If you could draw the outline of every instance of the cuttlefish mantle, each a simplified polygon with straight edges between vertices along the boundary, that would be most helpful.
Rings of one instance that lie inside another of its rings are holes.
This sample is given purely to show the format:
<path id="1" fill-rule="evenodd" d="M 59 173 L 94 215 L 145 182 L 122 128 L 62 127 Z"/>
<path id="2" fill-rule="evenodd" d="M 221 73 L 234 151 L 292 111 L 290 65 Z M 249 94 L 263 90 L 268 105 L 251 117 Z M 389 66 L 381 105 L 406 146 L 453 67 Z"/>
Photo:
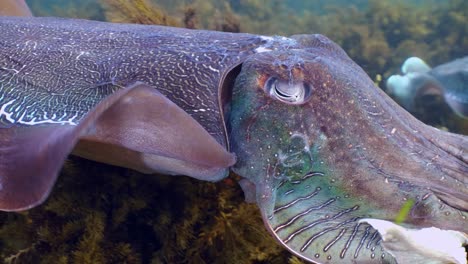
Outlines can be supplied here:
<path id="1" fill-rule="evenodd" d="M 24 210 L 40 204 L 48 195 L 66 156 L 71 153 L 88 159 L 132 169 L 145 173 L 162 173 L 174 175 L 185 175 L 204 180 L 215 181 L 226 177 L 229 169 L 236 161 L 235 154 L 230 153 L 224 117 L 233 83 L 244 59 L 251 55 L 286 47 L 299 48 L 294 39 L 279 37 L 267 37 L 249 34 L 236 34 L 156 26 L 105 23 L 93 21 L 52 18 L 0 17 L 0 29 L 2 33 L 0 56 L 0 191 L 0 209 L 8 211 Z"/>

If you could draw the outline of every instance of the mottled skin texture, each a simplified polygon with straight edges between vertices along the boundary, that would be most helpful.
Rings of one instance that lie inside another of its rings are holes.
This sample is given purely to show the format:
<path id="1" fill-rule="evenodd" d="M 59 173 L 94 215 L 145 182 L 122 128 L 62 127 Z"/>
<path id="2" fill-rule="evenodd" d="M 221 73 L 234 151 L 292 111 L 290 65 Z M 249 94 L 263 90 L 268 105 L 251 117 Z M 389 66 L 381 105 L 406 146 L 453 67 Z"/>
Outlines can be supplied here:
<path id="1" fill-rule="evenodd" d="M 226 151 L 227 143 L 220 103 L 220 91 L 227 73 L 261 45 L 274 46 L 283 44 L 282 38 L 268 42 L 259 36 L 244 34 L 234 34 L 151 26 L 116 24 L 70 19 L 1 17 L 0 24 L 2 35 L 0 42 L 0 191 L 0 208 L 4 210 L 20 210 L 34 206 L 42 202 L 50 191 L 64 159 L 56 158 L 57 165 L 50 169 L 50 163 L 41 161 L 52 159 L 54 153 L 70 153 L 79 136 L 78 146 L 73 149 L 75 154 L 98 161 L 130 168 L 147 173 L 162 172 L 172 174 L 182 174 L 210 181 L 218 180 L 226 176 L 229 168 L 235 161 L 235 157 Z M 86 116 L 101 108 L 108 109 L 84 125 L 78 126 Z M 129 87 L 139 87 L 135 93 L 117 96 L 115 92 Z M 112 101 L 115 107 L 100 106 L 106 97 L 123 96 Z M 50 133 L 39 132 L 45 126 Z M 15 163 L 20 170 L 15 170 L 11 165 Z M 20 182 L 32 182 L 26 186 Z M 37 185 L 40 190 L 32 190 Z"/>
<path id="2" fill-rule="evenodd" d="M 218 103 L 218 85 L 224 73 L 238 63 L 254 49 L 262 43 L 260 37 L 246 34 L 238 35 L 212 32 L 149 26 L 108 24 L 81 20 L 65 20 L 53 18 L 22 19 L 16 18 L 1 18 L 0 25 L 2 30 L 0 64 L 0 105 L 17 98 L 22 98 L 4 108 L 4 112 L 15 112 L 10 118 L 17 122 L 34 120 L 38 122 L 47 119 L 59 122 L 78 122 L 89 110 L 106 96 L 121 88 L 138 81 L 144 82 L 154 87 L 192 116 L 210 132 L 220 144 L 225 144 L 223 124 Z M 12 123 L 4 115 L 0 115 L 0 122 L 4 124 Z M 11 111 L 19 106 L 25 106 L 19 111 Z"/>
<path id="3" fill-rule="evenodd" d="M 93 142 L 79 152 L 111 150 L 108 154 L 119 155 L 117 165 L 131 167 L 124 158 L 136 160 L 143 154 L 152 154 L 153 147 L 164 154 L 152 158 L 153 162 L 174 173 L 189 168 L 198 170 L 198 178 L 209 180 L 220 179 L 201 175 L 207 168 L 185 166 L 177 156 L 185 154 L 184 147 L 192 141 L 212 144 L 214 149 L 227 158 L 215 163 L 217 155 L 208 155 L 203 143 L 188 159 L 193 162 L 203 153 L 208 164 L 218 164 L 223 171 L 234 162 L 226 152 L 227 136 L 238 159 L 233 170 L 255 186 L 256 198 L 267 227 L 278 240 L 294 253 L 311 261 L 337 263 L 359 262 L 364 263 L 392 263 L 394 259 L 381 248 L 379 234 L 366 223 L 358 224 L 360 218 L 378 218 L 392 221 L 403 204 L 411 198 L 416 203 L 404 224 L 411 227 L 434 226 L 467 232 L 467 139 L 425 126 L 399 107 L 377 88 L 362 70 L 334 43 L 321 35 L 304 35 L 287 38 L 188 30 L 153 26 L 124 25 L 86 21 L 49 18 L 24 19 L 2 17 L 0 21 L 2 36 L 0 42 L 0 210 L 22 210 L 36 205 L 45 199 L 65 158 L 77 140 Z M 299 103 L 278 100 L 278 95 L 284 96 L 298 90 Z M 173 118 L 191 123 L 191 130 L 170 122 Z M 164 136 L 184 131 L 188 132 L 177 139 Z M 112 139 L 111 149 L 94 143 L 109 143 L 108 136 Z M 286 90 L 272 90 L 273 83 Z M 17 143 L 34 151 L 25 152 Z M 229 132 L 224 130 L 224 114 Z M 203 163 L 204 159 L 194 162 L 198 166 Z M 190 138 L 192 131 L 199 137 Z"/>
<path id="4" fill-rule="evenodd" d="M 232 150 L 237 154 L 238 160 L 233 170 L 255 184 L 257 200 L 268 228 L 285 246 L 312 261 L 336 263 L 348 263 L 352 261 L 393 263 L 393 258 L 379 247 L 379 236 L 370 226 L 357 223 L 361 217 L 376 218 L 394 221 L 401 207 L 410 199 L 415 202 L 404 224 L 413 227 L 434 226 L 466 232 L 468 228 L 466 216 L 468 196 L 468 157 L 466 152 L 468 145 L 467 137 L 446 133 L 424 125 L 399 107 L 379 89 L 375 87 L 367 75 L 335 44 L 322 36 L 298 36 L 297 38 L 311 47 L 302 51 L 280 51 L 258 54 L 250 57 L 245 61 L 233 91 L 232 112 L 230 117 Z M 272 77 L 281 80 L 307 83 L 311 88 L 311 95 L 305 103 L 298 105 L 287 105 L 269 94 L 266 80 Z"/>

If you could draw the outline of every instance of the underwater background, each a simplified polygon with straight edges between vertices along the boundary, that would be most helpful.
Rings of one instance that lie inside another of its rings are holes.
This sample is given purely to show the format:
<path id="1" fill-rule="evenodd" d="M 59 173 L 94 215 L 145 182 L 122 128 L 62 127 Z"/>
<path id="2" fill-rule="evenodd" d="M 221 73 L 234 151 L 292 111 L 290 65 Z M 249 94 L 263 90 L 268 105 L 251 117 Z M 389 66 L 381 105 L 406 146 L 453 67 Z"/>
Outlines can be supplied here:
<path id="1" fill-rule="evenodd" d="M 173 177 L 161 175 L 144 175 L 130 170 L 97 163 L 70 156 L 49 198 L 43 205 L 22 213 L 0 213 L 0 263 L 286 263 L 295 264 L 303 262 L 278 245 L 265 229 L 257 205 L 246 204 L 235 174 L 218 183 L 201 182 L 187 177 Z M 35 16 L 56 16 L 81 18 L 105 21 L 164 25 L 234 32 L 245 32 L 269 35 L 283 35 L 321 33 L 338 43 L 356 63 L 362 67 L 381 89 L 385 89 L 385 81 L 390 75 L 399 73 L 401 64 L 408 57 L 417 56 L 434 66 L 468 55 L 468 0 L 434 1 L 331 0 L 327 1 L 299 0 L 133 0 L 26 0 Z M 438 96 L 425 96 L 413 112 L 416 117 L 429 124 L 457 133 L 468 135 L 468 120 L 455 115 Z"/>

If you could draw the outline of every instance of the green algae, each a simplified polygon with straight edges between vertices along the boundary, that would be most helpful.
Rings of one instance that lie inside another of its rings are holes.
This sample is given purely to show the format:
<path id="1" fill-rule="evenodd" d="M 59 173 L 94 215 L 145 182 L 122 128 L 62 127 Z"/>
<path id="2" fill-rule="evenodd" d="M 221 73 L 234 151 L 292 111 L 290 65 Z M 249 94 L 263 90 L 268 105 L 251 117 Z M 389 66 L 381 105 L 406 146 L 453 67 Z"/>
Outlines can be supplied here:
<path id="1" fill-rule="evenodd" d="M 398 214 L 395 219 L 394 218 L 396 224 L 399 224 L 404 223 L 404 222 L 410 213 L 415 203 L 415 201 L 411 199 L 409 199 L 403 204 Z"/>
<path id="2" fill-rule="evenodd" d="M 161 10 L 157 5 L 152 2 L 148 0 L 136 0 L 132 1 L 122 0 L 99 0 L 102 4 L 105 11 L 104 13 L 106 21 L 115 22 L 121 22 L 143 24 L 173 26 L 177 26 L 179 25 L 176 20 L 170 17 Z"/>

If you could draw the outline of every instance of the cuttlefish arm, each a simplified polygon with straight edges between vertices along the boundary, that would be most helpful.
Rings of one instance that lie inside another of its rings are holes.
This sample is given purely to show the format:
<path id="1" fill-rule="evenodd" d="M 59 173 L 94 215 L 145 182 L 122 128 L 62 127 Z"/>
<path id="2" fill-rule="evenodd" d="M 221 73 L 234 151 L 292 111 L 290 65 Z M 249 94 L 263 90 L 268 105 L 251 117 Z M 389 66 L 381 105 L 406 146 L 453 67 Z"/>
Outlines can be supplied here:
<path id="1" fill-rule="evenodd" d="M 464 136 L 447 133 L 425 125 L 406 112 L 375 86 L 370 78 L 336 44 L 321 35 L 295 36 L 296 41 L 304 43 L 304 49 L 265 52 L 248 58 L 244 63 L 233 89 L 230 118 L 231 147 L 239 159 L 232 169 L 244 178 L 242 185 L 249 199 L 255 196 L 266 226 L 278 241 L 296 255 L 315 263 L 395 263 L 399 257 L 386 249 L 382 239 L 385 234 L 369 223 L 382 220 L 395 224 L 402 208 L 409 207 L 409 211 L 398 224 L 410 230 L 434 227 L 455 232 L 459 235 L 468 232 L 467 212 L 468 208 L 468 139 Z"/>
<path id="2" fill-rule="evenodd" d="M 377 229 L 382 238 L 382 244 L 384 248 L 394 256 L 398 263 L 429 263 L 434 264 L 457 263 L 461 264 L 466 263 L 466 254 L 465 249 L 462 245 L 468 244 L 468 235 L 459 231 L 445 230 L 433 227 L 417 229 L 408 229 L 389 221 L 374 219 L 363 219 L 359 222 L 370 224 L 373 228 Z"/>
<path id="3" fill-rule="evenodd" d="M 163 171 L 173 174 L 184 174 L 209 180 L 215 180 L 225 175 L 226 168 L 235 162 L 233 155 L 229 153 L 189 115 L 152 87 L 142 83 L 137 83 L 116 91 L 101 101 L 76 124 L 69 122 L 58 124 L 48 124 L 28 125 L 16 123 L 4 124 L 0 123 L 0 211 L 17 211 L 29 209 L 43 202 L 49 194 L 66 157 L 78 142 L 77 152 L 81 155 L 96 160 L 133 168 L 145 172 Z M 8 120 L 13 121 L 9 106 L 15 102 L 11 100 L 11 104 L 3 104 L 0 114 Z M 78 143 L 81 139 L 84 143 Z"/>
<path id="4" fill-rule="evenodd" d="M 2 0 L 0 3 L 0 16 L 19 16 L 32 17 L 32 14 L 29 8 L 24 0 Z"/>

